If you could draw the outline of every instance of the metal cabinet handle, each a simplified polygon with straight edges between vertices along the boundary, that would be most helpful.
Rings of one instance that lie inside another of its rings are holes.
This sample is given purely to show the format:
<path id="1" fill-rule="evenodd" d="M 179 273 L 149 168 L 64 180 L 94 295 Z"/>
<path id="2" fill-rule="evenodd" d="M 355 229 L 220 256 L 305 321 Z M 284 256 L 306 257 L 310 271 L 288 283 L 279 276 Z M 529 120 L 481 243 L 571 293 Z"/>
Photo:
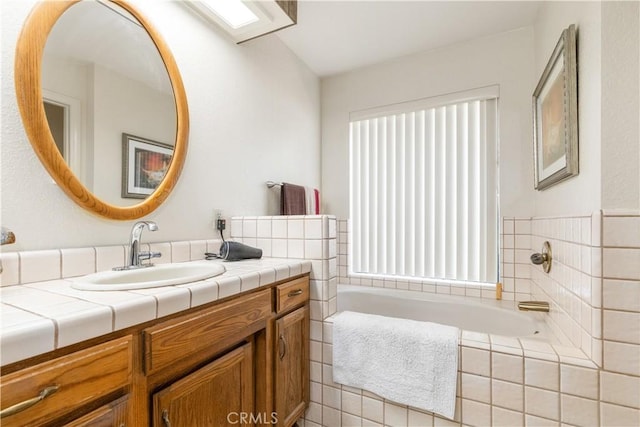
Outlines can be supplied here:
<path id="1" fill-rule="evenodd" d="M 287 344 L 285 339 L 283 335 L 281 334 L 280 333 L 279 340 L 279 359 L 282 361 L 286 353 Z"/>
<path id="2" fill-rule="evenodd" d="M 296 290 L 291 291 L 286 295 L 289 297 L 297 296 L 302 294 L 303 292 L 303 290 L 302 289 L 298 289 Z"/>
<path id="3" fill-rule="evenodd" d="M 168 410 L 164 409 L 162 413 L 162 419 L 166 427 L 171 427 L 171 423 L 169 419 Z"/>
<path id="4" fill-rule="evenodd" d="M 33 406 L 47 397 L 55 393 L 59 389 L 59 385 L 53 385 L 45 388 L 40 392 L 38 396 L 19 403 L 7 408 L 0 411 L 0 418 L 2 418 L 16 414 L 21 412 Z"/>

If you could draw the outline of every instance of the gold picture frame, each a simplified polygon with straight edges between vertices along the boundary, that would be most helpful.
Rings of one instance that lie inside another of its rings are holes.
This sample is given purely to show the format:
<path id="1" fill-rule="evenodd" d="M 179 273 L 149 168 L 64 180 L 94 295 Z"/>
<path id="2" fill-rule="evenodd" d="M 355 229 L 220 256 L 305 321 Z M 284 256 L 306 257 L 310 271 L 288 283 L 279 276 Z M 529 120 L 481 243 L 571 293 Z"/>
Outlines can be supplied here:
<path id="1" fill-rule="evenodd" d="M 535 177 L 535 189 L 543 190 L 579 173 L 578 132 L 578 109 L 576 45 L 576 32 L 575 25 L 571 25 L 563 31 L 560 38 L 533 94 L 534 173 Z"/>

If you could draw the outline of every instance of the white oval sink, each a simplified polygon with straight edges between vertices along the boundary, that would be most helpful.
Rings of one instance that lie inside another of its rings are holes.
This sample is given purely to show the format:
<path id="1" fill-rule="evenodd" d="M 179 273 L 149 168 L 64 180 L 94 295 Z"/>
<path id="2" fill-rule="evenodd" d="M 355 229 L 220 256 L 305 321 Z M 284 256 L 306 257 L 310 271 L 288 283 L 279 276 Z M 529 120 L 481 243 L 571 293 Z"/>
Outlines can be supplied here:
<path id="1" fill-rule="evenodd" d="M 217 276 L 225 272 L 225 267 L 219 263 L 207 262 L 191 262 L 187 263 L 162 264 L 139 269 L 116 271 L 104 271 L 73 279 L 72 287 L 76 289 L 100 291 L 109 290 L 126 290 L 150 288 L 189 283 Z"/>

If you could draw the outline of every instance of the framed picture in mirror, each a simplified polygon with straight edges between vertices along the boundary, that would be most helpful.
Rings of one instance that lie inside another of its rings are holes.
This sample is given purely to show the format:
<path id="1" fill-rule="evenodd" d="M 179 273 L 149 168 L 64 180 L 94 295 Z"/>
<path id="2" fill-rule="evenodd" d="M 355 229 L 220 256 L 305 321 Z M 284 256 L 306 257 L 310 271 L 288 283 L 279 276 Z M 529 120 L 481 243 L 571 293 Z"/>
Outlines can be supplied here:
<path id="1" fill-rule="evenodd" d="M 534 164 L 535 186 L 536 190 L 543 190 L 555 184 L 579 173 L 578 150 L 578 127 L 576 30 L 574 24 L 563 31 L 547 65 L 533 94 L 534 154 Z"/>
<path id="2" fill-rule="evenodd" d="M 154 192 L 163 179 L 169 168 L 173 154 L 174 147 L 170 145 L 124 133 L 122 135 L 123 156 L 122 175 L 122 198 L 137 198 L 144 199 Z"/>

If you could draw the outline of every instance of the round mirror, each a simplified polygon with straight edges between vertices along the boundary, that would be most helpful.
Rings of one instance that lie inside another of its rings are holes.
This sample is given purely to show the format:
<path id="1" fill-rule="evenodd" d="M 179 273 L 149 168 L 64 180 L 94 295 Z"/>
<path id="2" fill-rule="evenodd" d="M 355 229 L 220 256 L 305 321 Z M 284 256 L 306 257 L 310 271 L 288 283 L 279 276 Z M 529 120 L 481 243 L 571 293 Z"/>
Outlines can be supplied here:
<path id="1" fill-rule="evenodd" d="M 122 1 L 47 1 L 37 5 L 27 20 L 17 45 L 15 75 L 18 103 L 25 128 L 35 151 L 45 167 L 64 191 L 79 205 L 99 215 L 114 219 L 135 219 L 150 213 L 164 201 L 174 186 L 181 171 L 187 147 L 188 115 L 185 93 L 177 67 L 169 50 L 156 32 L 134 8 Z"/>

